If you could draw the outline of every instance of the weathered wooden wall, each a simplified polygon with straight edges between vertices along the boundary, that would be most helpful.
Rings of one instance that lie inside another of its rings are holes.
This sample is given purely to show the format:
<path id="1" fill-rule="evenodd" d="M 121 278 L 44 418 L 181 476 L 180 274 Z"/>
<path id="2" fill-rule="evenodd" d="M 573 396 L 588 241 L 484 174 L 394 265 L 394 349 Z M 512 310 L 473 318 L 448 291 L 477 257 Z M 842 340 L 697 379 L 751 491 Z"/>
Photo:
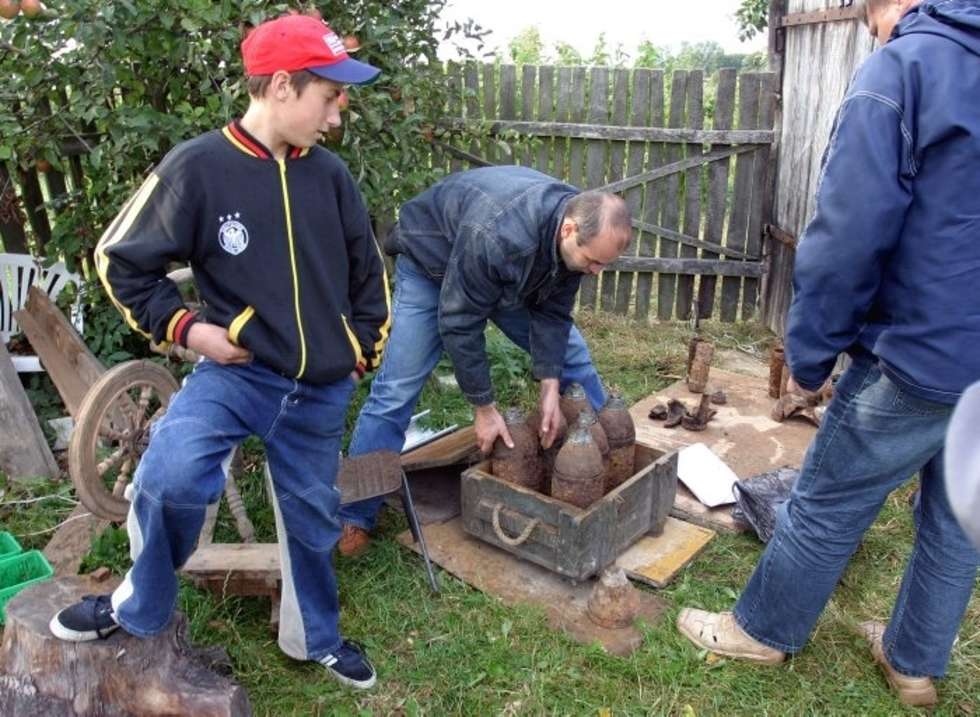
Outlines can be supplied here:
<path id="1" fill-rule="evenodd" d="M 774 71 L 782 73 L 781 96 L 777 118 L 777 150 L 776 179 L 772 224 L 796 238 L 801 236 L 815 209 L 815 196 L 821 161 L 839 105 L 856 70 L 875 47 L 864 23 L 856 19 L 790 26 L 780 29 L 780 20 L 788 14 L 840 7 L 840 0 L 775 0 L 770 7 L 770 53 Z M 764 289 L 763 318 L 771 329 L 781 334 L 792 295 L 791 282 L 794 253 L 793 248 L 771 239 L 768 243 L 771 259 Z"/>

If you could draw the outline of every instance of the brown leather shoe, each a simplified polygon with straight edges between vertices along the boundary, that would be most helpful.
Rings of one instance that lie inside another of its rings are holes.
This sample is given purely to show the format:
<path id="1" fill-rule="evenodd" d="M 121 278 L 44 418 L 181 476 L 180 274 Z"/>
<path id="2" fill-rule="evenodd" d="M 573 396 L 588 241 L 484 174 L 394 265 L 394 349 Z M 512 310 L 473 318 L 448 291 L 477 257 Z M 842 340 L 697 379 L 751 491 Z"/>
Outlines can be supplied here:
<path id="1" fill-rule="evenodd" d="M 337 544 L 337 549 L 340 554 L 345 557 L 356 557 L 362 555 L 369 548 L 371 541 L 370 534 L 362 528 L 351 524 L 345 524 L 342 528 L 342 534 Z"/>
<path id="2" fill-rule="evenodd" d="M 883 648 L 883 636 L 886 626 L 883 622 L 869 621 L 860 624 L 859 628 L 870 644 L 872 655 L 882 668 L 887 681 L 902 703 L 911 706 L 928 706 L 935 705 L 938 701 L 938 696 L 932 679 L 926 676 L 916 677 L 905 675 L 896 671 L 888 661 Z"/>

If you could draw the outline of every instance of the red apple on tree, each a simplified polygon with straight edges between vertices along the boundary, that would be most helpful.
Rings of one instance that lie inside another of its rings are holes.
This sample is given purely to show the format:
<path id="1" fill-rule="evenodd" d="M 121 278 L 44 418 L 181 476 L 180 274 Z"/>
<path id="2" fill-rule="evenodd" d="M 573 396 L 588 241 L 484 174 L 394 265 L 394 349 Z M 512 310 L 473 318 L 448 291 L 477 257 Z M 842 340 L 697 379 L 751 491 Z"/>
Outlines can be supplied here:
<path id="1" fill-rule="evenodd" d="M 34 18 L 38 16 L 46 9 L 40 0 L 21 0 L 20 4 L 23 15 L 29 18 Z"/>
<path id="2" fill-rule="evenodd" d="M 12 19 L 19 13 L 21 8 L 19 0 L 0 0 L 0 18 L 8 19 Z"/>

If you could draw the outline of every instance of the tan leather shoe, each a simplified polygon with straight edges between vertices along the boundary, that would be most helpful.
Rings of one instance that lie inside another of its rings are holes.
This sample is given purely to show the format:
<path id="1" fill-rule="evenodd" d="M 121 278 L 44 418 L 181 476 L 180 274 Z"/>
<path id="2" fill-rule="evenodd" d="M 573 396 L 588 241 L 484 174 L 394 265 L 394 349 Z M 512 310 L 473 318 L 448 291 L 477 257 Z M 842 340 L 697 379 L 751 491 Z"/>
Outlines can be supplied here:
<path id="1" fill-rule="evenodd" d="M 736 622 L 731 612 L 713 613 L 697 609 L 685 608 L 680 613 L 677 619 L 678 630 L 696 645 L 722 656 L 764 664 L 772 665 L 782 663 L 786 654 L 757 641 L 742 630 Z"/>
<path id="2" fill-rule="evenodd" d="M 881 667 L 890 686 L 897 694 L 901 703 L 911 706 L 928 706 L 935 705 L 938 701 L 938 696 L 932 678 L 926 676 L 916 677 L 908 676 L 898 672 L 891 666 L 884 652 L 883 643 L 883 637 L 886 627 L 885 623 L 873 621 L 869 621 L 860 624 L 859 628 L 864 636 L 869 641 L 872 654 Z"/>
<path id="3" fill-rule="evenodd" d="M 340 554 L 345 557 L 356 557 L 361 555 L 369 548 L 371 541 L 368 531 L 355 525 L 345 524 L 342 528 L 342 534 L 337 544 L 337 549 Z"/>

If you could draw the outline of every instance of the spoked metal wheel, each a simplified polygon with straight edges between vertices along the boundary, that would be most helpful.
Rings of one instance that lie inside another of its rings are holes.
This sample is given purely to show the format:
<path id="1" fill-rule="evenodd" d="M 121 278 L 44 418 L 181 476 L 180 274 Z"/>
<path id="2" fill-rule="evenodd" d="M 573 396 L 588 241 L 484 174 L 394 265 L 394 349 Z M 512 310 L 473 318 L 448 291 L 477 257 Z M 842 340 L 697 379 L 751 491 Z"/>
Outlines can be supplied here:
<path id="1" fill-rule="evenodd" d="M 130 503 L 123 494 L 148 443 L 150 426 L 165 413 L 171 397 L 178 389 L 178 383 L 165 368 L 149 361 L 136 360 L 117 365 L 102 376 L 87 393 L 81 405 L 69 447 L 69 472 L 81 502 L 97 517 L 117 522 L 125 520 Z"/>

